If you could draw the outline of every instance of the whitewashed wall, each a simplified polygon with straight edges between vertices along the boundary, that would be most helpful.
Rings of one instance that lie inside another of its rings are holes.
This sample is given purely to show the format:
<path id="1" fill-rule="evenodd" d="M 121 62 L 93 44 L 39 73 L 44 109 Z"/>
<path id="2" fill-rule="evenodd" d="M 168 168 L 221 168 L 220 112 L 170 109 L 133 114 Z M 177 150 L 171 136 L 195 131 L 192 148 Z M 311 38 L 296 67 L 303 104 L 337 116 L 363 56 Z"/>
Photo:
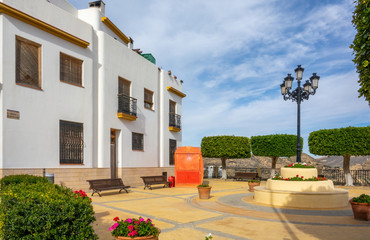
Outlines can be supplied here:
<path id="1" fill-rule="evenodd" d="M 98 8 L 77 11 L 67 2 L 57 0 L 58 7 L 44 0 L 2 0 L 2 2 L 29 14 L 82 39 L 90 43 L 89 47 L 85 49 L 3 14 L 0 15 L 0 41 L 2 48 L 0 55 L 0 87 L 0 108 L 1 112 L 0 127 L 0 168 L 110 168 L 110 129 L 116 129 L 118 134 L 117 148 L 118 167 L 169 167 L 169 139 L 177 139 L 177 147 L 182 145 L 182 132 L 172 132 L 168 131 L 169 119 L 169 99 L 177 102 L 177 114 L 181 114 L 182 98 L 166 90 L 167 86 L 172 86 L 181 92 L 182 88 L 180 81 L 168 75 L 166 71 L 162 70 L 127 47 L 101 20 L 102 14 Z M 42 67 L 42 91 L 20 86 L 15 84 L 15 39 L 17 35 L 42 45 L 41 63 Z M 59 165 L 59 120 L 84 123 L 84 165 Z M 59 82 L 59 53 L 62 52 L 83 60 L 83 88 Z M 137 99 L 137 121 L 124 120 L 117 118 L 118 100 L 118 76 L 131 81 L 131 96 Z M 132 151 L 132 132 L 144 134 L 144 151 Z M 154 110 L 144 109 L 144 88 L 154 92 Z M 6 118 L 6 109 L 20 111 L 20 120 Z"/>
<path id="2" fill-rule="evenodd" d="M 92 68 L 93 62 L 90 48 L 84 49 L 2 13 L 2 32 L 1 37 L 3 50 L 2 75 L 3 88 L 1 94 L 3 99 L 2 103 L 3 129 L 2 133 L 3 139 L 3 168 L 71 167 L 67 165 L 59 165 L 59 120 L 79 122 L 84 123 L 84 137 L 85 141 L 84 158 L 84 165 L 77 165 L 73 167 L 91 167 L 93 158 L 92 151 L 93 147 L 92 124 L 93 103 L 92 86 Z M 42 91 L 22 86 L 16 85 L 15 80 L 15 57 L 16 35 L 35 42 L 41 45 L 41 85 Z M 70 30 L 79 37 L 89 42 L 92 42 L 92 28 L 84 22 L 76 18 L 71 18 L 71 14 L 45 1 L 6 1 L 4 2 L 27 13 L 55 23 L 63 22 L 69 26 L 74 26 Z M 64 83 L 59 81 L 60 51 L 83 60 L 83 88 Z M 15 110 L 20 112 L 20 120 L 6 118 L 7 109 Z M 55 16 L 65 19 L 67 21 L 60 21 Z M 75 27 L 81 28 L 78 32 Z"/>

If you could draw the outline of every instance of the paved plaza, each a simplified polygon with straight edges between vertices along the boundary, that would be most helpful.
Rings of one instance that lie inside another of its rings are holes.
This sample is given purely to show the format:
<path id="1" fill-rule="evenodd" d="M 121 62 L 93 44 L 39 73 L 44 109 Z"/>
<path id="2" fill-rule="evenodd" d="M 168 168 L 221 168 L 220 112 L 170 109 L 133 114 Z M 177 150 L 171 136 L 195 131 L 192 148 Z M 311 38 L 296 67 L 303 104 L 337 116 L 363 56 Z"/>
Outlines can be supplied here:
<path id="1" fill-rule="evenodd" d="M 129 193 L 117 193 L 118 191 L 105 191 L 100 198 L 97 194 L 92 197 L 97 220 L 94 224 L 95 230 L 101 239 L 107 240 L 114 239 L 108 229 L 113 223 L 113 218 L 117 216 L 122 219 L 141 216 L 152 219 L 155 225 L 161 229 L 160 240 L 204 240 L 205 235 L 212 232 L 213 240 L 234 239 L 238 240 L 255 239 L 340 239 L 370 239 L 370 222 L 355 220 L 349 204 L 346 208 L 322 210 L 309 210 L 278 208 L 255 203 L 253 199 L 253 193 L 248 192 L 248 182 L 226 181 L 214 179 L 209 181 L 212 187 L 211 198 L 207 200 L 199 200 L 196 188 L 153 188 L 153 190 L 144 190 L 143 187 L 131 188 Z M 370 194 L 370 187 L 346 187 L 338 186 L 349 190 L 349 197 L 357 196 L 363 193 Z"/>

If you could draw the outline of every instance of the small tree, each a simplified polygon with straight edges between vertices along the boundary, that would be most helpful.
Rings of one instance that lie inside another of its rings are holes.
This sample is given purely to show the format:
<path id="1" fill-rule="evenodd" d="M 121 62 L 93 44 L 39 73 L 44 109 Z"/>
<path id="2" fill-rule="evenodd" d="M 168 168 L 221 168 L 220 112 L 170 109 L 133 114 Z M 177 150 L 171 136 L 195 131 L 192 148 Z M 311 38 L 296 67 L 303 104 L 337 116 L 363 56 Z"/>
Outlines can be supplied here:
<path id="1" fill-rule="evenodd" d="M 275 176 L 276 163 L 279 157 L 287 157 L 296 156 L 297 135 L 278 134 L 274 134 L 276 135 L 254 136 L 251 137 L 251 146 L 253 155 L 258 156 L 264 156 L 271 157 L 272 161 L 271 173 L 271 177 Z M 301 145 L 303 148 L 303 140 L 301 137 Z"/>
<path id="2" fill-rule="evenodd" d="M 353 14 L 353 18 L 352 22 L 356 29 L 357 33 L 350 48 L 352 48 L 355 55 L 353 61 L 356 65 L 359 76 L 359 81 L 360 87 L 358 91 L 359 93 L 359 97 L 364 96 L 370 106 L 370 66 L 369 62 L 370 48 L 370 0 L 355 0 L 355 10 Z"/>
<path id="3" fill-rule="evenodd" d="M 227 179 L 226 168 L 226 160 L 236 158 L 248 158 L 251 156 L 250 151 L 250 139 L 246 137 L 232 136 L 214 136 L 210 137 L 203 137 L 201 145 L 202 156 L 205 157 L 217 158 L 221 158 L 222 166 L 222 179 Z"/>
<path id="4" fill-rule="evenodd" d="M 339 156 L 343 156 L 343 168 L 346 182 L 346 186 L 353 186 L 353 180 L 350 173 L 350 156 L 357 156 L 370 155 L 370 126 L 366 127 L 351 127 L 336 129 L 326 129 L 315 131 L 310 133 L 308 141 L 309 147 L 309 151 L 314 154 L 320 155 Z"/>

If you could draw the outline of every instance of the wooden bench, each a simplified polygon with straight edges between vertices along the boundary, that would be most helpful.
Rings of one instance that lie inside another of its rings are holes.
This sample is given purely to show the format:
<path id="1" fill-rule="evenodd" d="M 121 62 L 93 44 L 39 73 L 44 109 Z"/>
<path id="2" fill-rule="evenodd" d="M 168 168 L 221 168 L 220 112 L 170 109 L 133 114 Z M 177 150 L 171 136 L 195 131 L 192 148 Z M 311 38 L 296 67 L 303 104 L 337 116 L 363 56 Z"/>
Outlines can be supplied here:
<path id="1" fill-rule="evenodd" d="M 170 182 L 166 180 L 166 176 L 162 176 L 164 175 L 160 176 L 141 176 L 142 179 L 145 185 L 144 190 L 147 188 L 149 188 L 151 191 L 152 189 L 151 185 L 162 184 L 164 184 L 163 188 L 164 187 L 169 186 Z"/>
<path id="2" fill-rule="evenodd" d="M 235 172 L 235 174 L 233 178 L 235 180 L 260 180 L 260 176 L 259 178 L 258 173 L 254 172 Z"/>
<path id="3" fill-rule="evenodd" d="M 87 180 L 87 183 L 88 181 L 90 185 L 90 189 L 94 190 L 93 191 L 92 196 L 96 193 L 101 197 L 100 191 L 107 190 L 120 189 L 119 193 L 123 190 L 125 190 L 127 194 L 128 192 L 128 190 L 127 189 L 131 187 L 129 186 L 125 186 L 121 178 L 117 178 L 113 179 L 101 179 Z"/>

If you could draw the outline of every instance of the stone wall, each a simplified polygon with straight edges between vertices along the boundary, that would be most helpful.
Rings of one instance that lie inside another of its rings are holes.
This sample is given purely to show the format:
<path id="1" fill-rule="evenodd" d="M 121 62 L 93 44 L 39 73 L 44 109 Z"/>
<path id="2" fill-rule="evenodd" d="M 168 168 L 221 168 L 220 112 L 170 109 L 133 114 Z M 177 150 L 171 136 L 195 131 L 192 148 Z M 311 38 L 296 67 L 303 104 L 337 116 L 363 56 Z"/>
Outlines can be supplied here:
<path id="1" fill-rule="evenodd" d="M 49 168 L 44 170 L 46 174 L 54 174 L 54 183 L 63 185 L 72 188 L 73 190 L 77 190 L 81 189 L 85 191 L 89 191 L 89 184 L 85 180 L 96 179 L 110 178 L 110 168 Z M 166 167 L 162 168 L 156 167 L 146 167 L 142 168 L 118 168 L 118 177 L 122 178 L 125 185 L 129 185 L 135 187 L 143 185 L 142 178 L 141 180 L 140 176 L 162 175 L 162 172 L 167 172 L 167 176 L 174 176 L 175 174 L 174 167 Z M 1 178 L 8 175 L 25 174 L 40 176 L 43 176 L 43 168 L 35 168 L 33 169 L 0 169 L 0 176 Z"/>

